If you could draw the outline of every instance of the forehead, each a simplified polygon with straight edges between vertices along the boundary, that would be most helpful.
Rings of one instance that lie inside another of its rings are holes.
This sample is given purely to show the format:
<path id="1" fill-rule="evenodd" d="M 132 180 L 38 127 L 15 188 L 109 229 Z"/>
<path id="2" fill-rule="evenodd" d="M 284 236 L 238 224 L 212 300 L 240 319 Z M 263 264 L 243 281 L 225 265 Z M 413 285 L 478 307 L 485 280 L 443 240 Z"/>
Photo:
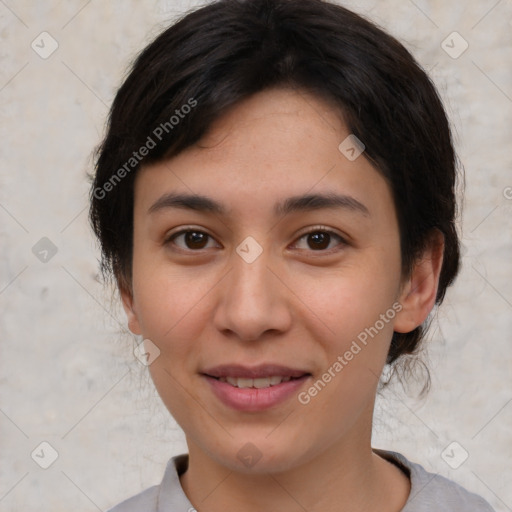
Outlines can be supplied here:
<path id="1" fill-rule="evenodd" d="M 305 92 L 286 89 L 271 89 L 259 93 L 236 105 L 215 121 L 201 141 L 168 160 L 147 166 L 140 170 L 136 182 L 136 206 L 141 204 L 146 212 L 165 192 L 174 192 L 215 197 L 233 212 L 244 210 L 255 214 L 264 210 L 277 213 L 286 198 L 311 193 L 334 193 L 353 198 L 361 203 L 370 202 L 368 209 L 382 210 L 391 198 L 386 182 L 363 154 L 354 160 L 348 159 L 338 147 L 350 134 L 339 113 L 332 105 Z M 375 202 L 375 196 L 381 197 Z"/>

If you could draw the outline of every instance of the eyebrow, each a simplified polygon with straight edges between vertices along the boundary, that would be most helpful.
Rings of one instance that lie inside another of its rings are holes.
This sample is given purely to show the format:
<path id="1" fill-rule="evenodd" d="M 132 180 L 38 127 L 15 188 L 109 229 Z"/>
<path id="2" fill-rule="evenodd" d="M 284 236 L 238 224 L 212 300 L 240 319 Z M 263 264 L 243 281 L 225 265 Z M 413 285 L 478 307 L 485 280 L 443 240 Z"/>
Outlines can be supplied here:
<path id="1" fill-rule="evenodd" d="M 307 194 L 290 197 L 276 204 L 274 208 L 274 214 L 277 216 L 284 216 L 294 212 L 333 208 L 340 208 L 355 212 L 370 218 L 370 212 L 366 206 L 351 196 L 331 193 L 324 194 Z M 161 196 L 148 210 L 148 214 L 152 214 L 170 208 L 188 209 L 200 212 L 206 212 L 224 215 L 228 214 L 228 209 L 222 204 L 207 196 L 196 194 L 172 193 L 168 193 Z"/>

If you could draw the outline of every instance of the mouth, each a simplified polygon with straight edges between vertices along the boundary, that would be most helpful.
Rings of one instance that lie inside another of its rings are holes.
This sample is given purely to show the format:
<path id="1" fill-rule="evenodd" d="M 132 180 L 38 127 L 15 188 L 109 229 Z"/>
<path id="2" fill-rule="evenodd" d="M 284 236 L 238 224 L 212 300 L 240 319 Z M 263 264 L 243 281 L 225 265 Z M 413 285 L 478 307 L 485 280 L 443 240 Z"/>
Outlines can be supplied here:
<path id="1" fill-rule="evenodd" d="M 214 378 L 241 388 L 253 387 L 258 388 L 262 388 L 276 385 L 294 379 L 302 378 L 307 375 L 312 375 L 309 371 L 303 369 L 293 368 L 275 364 L 261 364 L 253 367 L 233 364 L 224 364 L 204 370 L 203 375 Z"/>
<path id="2" fill-rule="evenodd" d="M 253 379 L 240 377 L 216 377 L 209 375 L 207 375 L 221 382 L 224 382 L 241 389 L 248 388 L 262 389 L 265 388 L 272 387 L 291 380 L 297 380 L 309 374 L 305 374 L 301 377 L 279 376 L 273 376 L 257 378 Z"/>
<path id="3" fill-rule="evenodd" d="M 207 369 L 199 373 L 206 379 L 215 395 L 226 405 L 239 410 L 252 411 L 261 411 L 278 404 L 289 398 L 302 387 L 305 381 L 313 374 L 306 370 L 271 364 L 266 364 L 253 367 L 234 365 L 223 365 Z"/>

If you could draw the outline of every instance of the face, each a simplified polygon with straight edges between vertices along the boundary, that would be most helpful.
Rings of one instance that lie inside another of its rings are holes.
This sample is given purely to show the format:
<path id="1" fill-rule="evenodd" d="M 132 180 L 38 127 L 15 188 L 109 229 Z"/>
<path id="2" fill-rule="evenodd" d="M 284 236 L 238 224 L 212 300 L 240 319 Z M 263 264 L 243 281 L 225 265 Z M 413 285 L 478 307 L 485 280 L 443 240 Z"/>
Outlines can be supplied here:
<path id="1" fill-rule="evenodd" d="M 259 93 L 227 112 L 199 143 L 167 161 L 145 167 L 138 174 L 135 185 L 132 291 L 122 293 L 131 331 L 154 343 L 161 353 L 148 368 L 164 404 L 185 431 L 189 448 L 235 471 L 277 471 L 295 467 L 327 452 L 334 453 L 360 449 L 370 439 L 372 413 L 378 379 L 386 358 L 393 330 L 406 332 L 420 323 L 429 311 L 412 313 L 406 303 L 410 298 L 410 285 L 401 286 L 400 240 L 394 205 L 388 184 L 362 155 L 355 159 L 337 147 L 350 134 L 332 107 L 312 95 L 277 88 Z"/>

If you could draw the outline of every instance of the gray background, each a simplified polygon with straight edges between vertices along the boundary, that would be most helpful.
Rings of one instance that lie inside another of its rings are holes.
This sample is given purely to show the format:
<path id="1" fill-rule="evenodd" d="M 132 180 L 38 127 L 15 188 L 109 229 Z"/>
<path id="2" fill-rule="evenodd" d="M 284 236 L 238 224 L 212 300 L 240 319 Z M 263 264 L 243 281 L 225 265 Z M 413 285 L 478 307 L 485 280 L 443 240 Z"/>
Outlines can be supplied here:
<path id="1" fill-rule="evenodd" d="M 56 1 L 0 0 L 0 163 L 0 376 L 0 511 L 63 510 L 72 507 L 76 512 L 103 510 L 160 480 L 168 457 L 186 450 L 183 435 L 158 399 L 145 369 L 132 354 L 136 337 L 122 333 L 127 321 L 114 296 L 98 282 L 98 250 L 87 223 L 87 171 L 91 170 L 91 151 L 101 138 L 108 108 L 132 57 L 178 14 L 199 3 L 191 1 Z M 379 2 L 368 0 L 343 4 L 370 17 L 405 44 L 432 76 L 442 95 L 455 130 L 457 148 L 465 167 L 467 180 L 463 220 L 460 226 L 464 247 L 463 270 L 430 330 L 428 354 L 433 381 L 432 392 L 420 401 L 396 387 L 387 390 L 377 404 L 374 445 L 397 450 L 434 472 L 450 477 L 485 497 L 499 511 L 512 510 L 512 388 L 511 384 L 512 278 L 512 155 L 510 150 L 512 118 L 512 1 L 496 0 L 461 2 L 388 0 Z M 455 470 L 445 460 L 460 462 L 466 451 L 470 456 Z M 50 462 L 53 448 L 59 456 L 47 470 L 38 465 Z M 451 32 L 457 31 L 470 47 L 455 59 L 465 43 Z M 52 43 L 45 31 L 59 44 L 55 52 L 48 56 Z M 449 56 L 441 44 L 452 46 Z M 45 440 L 54 448 L 38 446 Z"/>

